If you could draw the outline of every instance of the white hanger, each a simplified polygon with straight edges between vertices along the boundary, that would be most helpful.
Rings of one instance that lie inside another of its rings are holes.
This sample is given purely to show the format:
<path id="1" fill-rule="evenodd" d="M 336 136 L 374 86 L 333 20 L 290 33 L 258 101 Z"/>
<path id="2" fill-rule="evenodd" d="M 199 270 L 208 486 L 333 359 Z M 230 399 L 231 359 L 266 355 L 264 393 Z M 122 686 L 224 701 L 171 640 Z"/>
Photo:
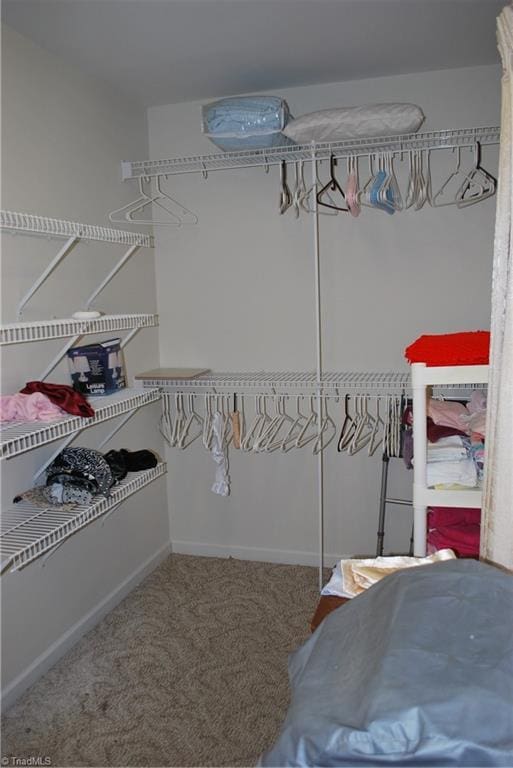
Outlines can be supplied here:
<path id="1" fill-rule="evenodd" d="M 116 210 L 109 213 L 109 220 L 114 223 L 151 225 L 153 224 L 177 226 L 181 225 L 180 218 L 167 209 L 159 202 L 160 194 L 150 197 L 144 190 L 144 183 L 142 177 L 138 177 L 138 181 L 140 196 L 134 201 Z M 151 203 L 154 203 L 164 210 L 174 220 L 158 221 L 151 219 L 134 219 L 132 215 L 146 209 Z"/>
<path id="2" fill-rule="evenodd" d="M 189 394 L 188 399 L 189 415 L 184 425 L 177 443 L 177 446 L 182 449 L 189 447 L 193 442 L 203 434 L 203 418 L 195 411 L 194 402 L 194 394 Z M 186 439 L 194 422 L 200 427 L 193 436 L 186 443 Z"/>

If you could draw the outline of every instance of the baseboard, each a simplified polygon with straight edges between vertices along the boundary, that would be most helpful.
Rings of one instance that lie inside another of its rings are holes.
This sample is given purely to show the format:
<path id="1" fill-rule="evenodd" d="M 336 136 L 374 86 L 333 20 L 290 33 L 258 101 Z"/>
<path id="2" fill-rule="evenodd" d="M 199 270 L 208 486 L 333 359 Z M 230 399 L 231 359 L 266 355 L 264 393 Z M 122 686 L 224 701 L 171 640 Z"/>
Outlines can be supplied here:
<path id="1" fill-rule="evenodd" d="M 91 629 L 125 597 L 171 553 L 171 545 L 168 543 L 146 561 L 135 571 L 131 574 L 115 589 L 102 600 L 88 613 L 77 622 L 59 638 L 42 654 L 33 661 L 30 665 L 2 690 L 1 698 L 3 711 L 10 707 L 23 692 L 34 683 L 58 661 L 85 633 Z"/>
<path id="2" fill-rule="evenodd" d="M 184 554 L 225 558 L 232 557 L 236 559 L 285 564 L 319 566 L 319 553 L 306 551 L 269 549 L 235 546 L 218 545 L 176 540 L 172 542 L 172 552 L 176 554 Z M 338 560 L 349 557 L 351 555 L 333 554 L 324 553 L 324 563 L 326 567 L 332 567 Z"/>

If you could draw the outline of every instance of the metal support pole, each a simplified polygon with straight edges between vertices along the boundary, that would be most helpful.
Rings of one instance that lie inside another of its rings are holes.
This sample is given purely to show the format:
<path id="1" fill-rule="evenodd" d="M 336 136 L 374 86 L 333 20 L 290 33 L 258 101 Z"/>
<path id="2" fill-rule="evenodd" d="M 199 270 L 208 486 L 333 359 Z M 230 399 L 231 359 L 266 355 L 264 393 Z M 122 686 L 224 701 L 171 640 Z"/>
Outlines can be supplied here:
<path id="1" fill-rule="evenodd" d="M 89 309 L 94 299 L 98 296 L 117 273 L 137 250 L 141 246 L 137 245 L 133 245 L 128 250 L 112 269 L 102 282 L 91 295 L 86 302 L 86 309 Z"/>
<path id="2" fill-rule="evenodd" d="M 19 319 L 22 315 L 23 309 L 30 299 L 62 260 L 76 244 L 80 238 L 79 236 L 71 236 L 66 242 L 27 293 L 20 301 L 17 312 Z"/>
<path id="3" fill-rule="evenodd" d="M 317 389 L 317 406 L 319 417 L 318 426 L 319 444 L 322 438 L 322 428 L 323 400 L 321 390 L 322 370 L 322 319 L 321 296 L 320 256 L 319 241 L 319 218 L 317 196 L 317 163 L 314 146 L 312 146 L 312 159 L 311 163 L 313 192 L 313 219 L 314 225 L 313 229 L 315 276 L 315 308 L 316 330 L 316 367 Z M 317 457 L 318 491 L 318 527 L 319 549 L 319 590 L 323 588 L 324 572 L 324 458 L 323 451 L 319 450 Z"/>
<path id="4" fill-rule="evenodd" d="M 127 335 L 120 343 L 120 349 L 123 349 L 131 340 L 138 332 L 141 328 L 133 328 Z"/>

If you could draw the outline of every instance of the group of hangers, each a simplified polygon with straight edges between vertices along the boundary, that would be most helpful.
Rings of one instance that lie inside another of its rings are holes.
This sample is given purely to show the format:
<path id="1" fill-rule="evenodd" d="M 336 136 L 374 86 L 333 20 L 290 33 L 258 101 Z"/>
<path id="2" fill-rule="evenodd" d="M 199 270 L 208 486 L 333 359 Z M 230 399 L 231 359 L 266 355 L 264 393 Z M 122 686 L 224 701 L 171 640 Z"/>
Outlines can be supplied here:
<path id="1" fill-rule="evenodd" d="M 309 446 L 315 455 L 323 451 L 337 438 L 337 451 L 353 455 L 366 448 L 369 456 L 373 455 L 381 444 L 390 457 L 401 455 L 401 427 L 405 401 L 401 395 L 345 395 L 342 410 L 335 405 L 341 398 L 334 397 L 335 406 L 330 405 L 331 412 L 340 416 L 342 425 L 340 431 L 328 410 L 327 398 L 322 398 L 319 405 L 316 395 L 232 395 L 211 393 L 197 394 L 177 392 L 163 395 L 163 409 L 160 421 L 160 432 L 171 447 L 186 448 L 200 438 L 207 451 L 212 449 L 214 433 L 214 415 L 219 414 L 221 421 L 221 435 L 222 447 L 227 449 L 230 445 L 245 452 L 271 453 L 276 451 L 287 452 Z M 294 407 L 290 411 L 289 400 L 294 400 Z"/>
<path id="2" fill-rule="evenodd" d="M 197 215 L 178 202 L 163 190 L 161 176 L 155 176 L 154 181 L 155 188 L 152 192 L 152 179 L 139 177 L 138 181 L 139 191 L 139 197 L 130 203 L 109 213 L 109 221 L 116 223 L 142 225 L 180 226 L 184 224 L 194 224 L 198 223 Z M 147 191 L 143 188 L 146 183 Z"/>
<path id="3" fill-rule="evenodd" d="M 456 167 L 435 193 L 432 188 L 431 159 L 430 150 L 411 150 L 399 153 L 401 161 L 407 154 L 408 168 L 408 179 L 404 199 L 401 192 L 394 166 L 396 154 L 392 152 L 378 153 L 368 156 L 369 179 L 360 187 L 359 168 L 362 158 L 355 155 L 347 157 L 347 171 L 344 189 L 337 175 L 338 159 L 332 154 L 329 163 L 329 178 L 324 184 L 317 179 L 317 184 L 307 189 L 304 182 L 303 161 L 295 161 L 295 182 L 292 193 L 287 182 L 287 167 L 284 161 L 280 167 L 280 184 L 279 209 L 280 215 L 292 207 L 298 217 L 301 210 L 313 212 L 312 194 L 316 195 L 319 213 L 349 212 L 354 217 L 359 216 L 363 205 L 391 214 L 410 208 L 418 211 L 427 203 L 433 207 L 455 205 L 459 208 L 466 208 L 495 194 L 496 179 L 481 166 L 480 146 L 477 142 L 472 146 L 473 160 L 471 167 L 466 169 L 462 168 L 462 147 L 454 148 L 457 158 Z"/>

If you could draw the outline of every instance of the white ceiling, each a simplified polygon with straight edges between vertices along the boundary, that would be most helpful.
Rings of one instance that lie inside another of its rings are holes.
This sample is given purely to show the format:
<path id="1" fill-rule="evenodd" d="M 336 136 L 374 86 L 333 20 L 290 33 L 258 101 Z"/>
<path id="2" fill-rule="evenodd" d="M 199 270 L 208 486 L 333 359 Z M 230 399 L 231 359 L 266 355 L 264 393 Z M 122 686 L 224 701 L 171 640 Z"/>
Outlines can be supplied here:
<path id="1" fill-rule="evenodd" d="M 146 106 L 250 92 L 263 92 L 286 87 L 430 70 L 498 63 L 495 35 L 496 18 L 507 0 L 2 0 L 2 19 L 22 34 L 90 74 L 103 79 L 139 103 Z"/>

